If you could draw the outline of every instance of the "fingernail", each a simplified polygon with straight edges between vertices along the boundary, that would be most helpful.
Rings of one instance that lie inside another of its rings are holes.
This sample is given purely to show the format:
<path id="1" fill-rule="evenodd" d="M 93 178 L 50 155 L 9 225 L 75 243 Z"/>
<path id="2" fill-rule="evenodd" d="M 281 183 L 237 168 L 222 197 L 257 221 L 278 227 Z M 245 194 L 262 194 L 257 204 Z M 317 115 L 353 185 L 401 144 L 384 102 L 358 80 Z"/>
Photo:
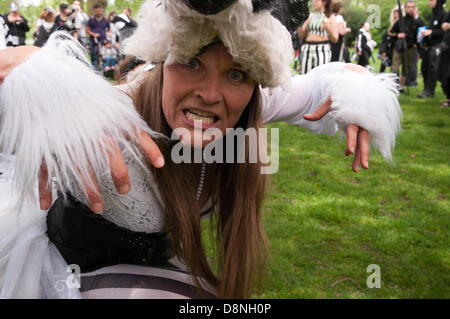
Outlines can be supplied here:
<path id="1" fill-rule="evenodd" d="M 368 168 L 369 168 L 369 163 L 367 162 L 365 162 L 365 167 Z"/>
<path id="2" fill-rule="evenodd" d="M 355 148 L 353 145 L 350 149 L 350 151 L 353 155 L 355 152 Z"/>
<path id="3" fill-rule="evenodd" d="M 119 192 L 120 194 L 124 194 L 128 193 L 130 189 L 130 185 L 129 184 L 125 184 L 119 187 Z"/>
<path id="4" fill-rule="evenodd" d="M 100 213 L 103 209 L 103 204 L 100 202 L 98 202 L 94 204 L 93 207 L 93 212 L 96 213 Z"/>
<path id="5" fill-rule="evenodd" d="M 43 199 L 40 199 L 40 209 L 43 210 L 47 210 L 48 208 L 48 204 L 47 200 Z"/>
<path id="6" fill-rule="evenodd" d="M 156 161 L 156 167 L 160 168 L 160 167 L 164 166 L 164 159 L 161 155 Z"/>

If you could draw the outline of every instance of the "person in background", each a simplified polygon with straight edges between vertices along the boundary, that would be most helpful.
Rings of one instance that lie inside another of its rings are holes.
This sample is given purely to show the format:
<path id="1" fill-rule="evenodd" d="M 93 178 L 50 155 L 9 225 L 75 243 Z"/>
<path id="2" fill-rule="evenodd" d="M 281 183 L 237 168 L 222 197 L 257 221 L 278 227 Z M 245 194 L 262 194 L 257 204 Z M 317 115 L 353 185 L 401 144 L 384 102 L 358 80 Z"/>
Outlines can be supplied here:
<path id="1" fill-rule="evenodd" d="M 30 29 L 27 21 L 24 17 L 20 15 L 19 11 L 19 7 L 16 3 L 12 2 L 9 5 L 9 9 L 10 13 L 6 17 L 6 22 L 9 31 L 7 41 L 7 47 L 14 47 L 18 46 L 25 45 L 26 34 Z"/>
<path id="2" fill-rule="evenodd" d="M 117 16 L 114 21 L 115 26 L 118 31 L 120 41 L 122 41 L 131 36 L 137 27 L 137 23 L 136 22 L 132 17 L 132 12 L 130 8 L 125 8 L 122 13 Z"/>
<path id="3" fill-rule="evenodd" d="M 439 108 L 448 108 L 450 104 L 450 10 L 446 16 L 442 24 L 441 29 L 445 32 L 441 46 L 441 56 L 439 65 L 438 70 L 438 79 L 441 83 L 444 92 L 446 96 L 446 101 Z"/>
<path id="4" fill-rule="evenodd" d="M 76 10 L 75 21 L 75 26 L 77 33 L 78 39 L 83 46 L 86 47 L 87 45 L 86 25 L 88 20 L 89 20 L 89 16 L 84 12 L 82 7 L 81 6 L 80 1 L 76 0 L 75 0 L 72 5 L 75 10 Z"/>
<path id="5" fill-rule="evenodd" d="M 104 10 L 99 4 L 95 4 L 93 8 L 94 14 L 88 21 L 86 27 L 86 31 L 90 36 L 89 42 L 89 46 L 91 57 L 91 62 L 94 68 L 98 67 L 97 66 L 97 60 L 99 55 L 100 45 L 102 43 L 106 40 L 107 34 L 110 28 L 107 20 L 104 16 Z"/>
<path id="6" fill-rule="evenodd" d="M 339 36 L 337 43 L 330 43 L 332 52 L 331 62 L 342 61 L 343 59 L 343 53 L 345 46 L 345 35 L 351 32 L 351 28 L 347 27 L 347 24 L 344 19 L 342 15 L 342 2 L 333 2 L 331 5 L 331 11 L 335 17 L 337 23 Z"/>
<path id="7" fill-rule="evenodd" d="M 44 46 L 50 36 L 53 32 L 57 30 L 58 27 L 55 22 L 55 11 L 51 8 L 47 8 L 47 12 L 36 34 L 34 45 L 40 47 Z"/>
<path id="8" fill-rule="evenodd" d="M 8 27 L 4 18 L 1 14 L 0 17 L 0 50 L 5 49 L 6 49 L 6 39 L 8 35 Z"/>
<path id="9" fill-rule="evenodd" d="M 371 35 L 369 31 L 370 29 L 370 25 L 368 22 L 364 22 L 357 34 L 356 46 L 356 50 L 358 57 L 358 65 L 366 67 L 370 64 L 369 60 L 376 45 L 376 42 L 372 40 Z"/>
<path id="10" fill-rule="evenodd" d="M 314 68 L 316 67 L 330 62 L 332 53 L 331 52 L 330 43 L 337 43 L 339 36 L 336 20 L 331 13 L 331 0 L 312 0 L 313 11 L 308 18 L 298 30 L 299 39 L 306 39 L 301 49 L 302 58 L 301 67 L 301 74 L 306 74 Z"/>
<path id="11" fill-rule="evenodd" d="M 425 24 L 421 18 L 415 18 L 416 12 L 416 4 L 414 0 L 409 0 L 406 4 L 406 14 L 403 19 L 403 31 L 401 28 L 399 19 L 391 29 L 391 35 L 395 38 L 393 57 L 392 67 L 391 71 L 396 74 L 400 76 L 400 91 L 403 92 L 403 90 L 411 63 L 414 63 L 414 47 L 417 46 L 417 38 L 418 28 L 424 26 Z M 406 39 L 407 48 L 403 51 L 398 50 L 399 39 Z M 400 74 L 400 66 L 402 66 L 401 77 Z"/>
<path id="12" fill-rule="evenodd" d="M 440 54 L 440 47 L 444 34 L 444 32 L 441 27 L 447 13 L 444 11 L 443 6 L 447 0 L 429 0 L 429 5 L 432 10 L 432 15 L 427 29 L 421 32 L 424 38 L 421 44 L 423 49 L 421 72 L 422 72 L 424 81 L 424 90 L 418 94 L 418 98 L 425 98 L 434 97 L 434 94 L 437 81 L 437 77 Z"/>
<path id="13" fill-rule="evenodd" d="M 390 26 L 383 36 L 382 41 L 380 45 L 379 55 L 382 61 L 380 68 L 380 73 L 384 72 L 387 66 L 391 66 L 392 64 L 394 37 L 391 32 L 392 28 L 397 20 L 399 19 L 399 13 L 398 9 L 393 9 L 391 23 L 390 21 Z"/>
<path id="14" fill-rule="evenodd" d="M 59 7 L 60 13 L 56 16 L 55 21 L 56 26 L 57 26 L 56 30 L 64 30 L 68 32 L 72 35 L 77 39 L 77 37 L 75 25 L 75 9 L 71 7 L 67 4 L 65 3 L 61 3 Z"/>
<path id="15" fill-rule="evenodd" d="M 294 52 L 294 64 L 293 68 L 296 72 L 300 72 L 300 65 L 301 67 L 300 56 L 301 56 L 300 51 L 302 45 L 302 41 L 298 39 L 298 32 L 297 30 L 292 33 L 292 40 Z"/>
<path id="16" fill-rule="evenodd" d="M 116 11 L 112 11 L 108 14 L 107 19 L 108 20 L 110 29 L 107 33 L 107 40 L 109 40 L 112 44 L 114 46 L 118 49 L 119 49 L 119 32 L 117 28 L 116 27 L 114 22 L 117 17 L 117 13 Z"/>
<path id="17" fill-rule="evenodd" d="M 33 37 L 34 40 L 35 42 L 38 34 L 39 27 L 40 28 L 45 20 L 44 19 L 47 15 L 49 11 L 48 10 L 49 7 L 45 7 L 39 16 L 39 18 L 37 19 L 33 35 Z"/>
<path id="18" fill-rule="evenodd" d="M 101 48 L 101 52 L 100 52 L 102 60 L 104 61 L 104 71 L 106 72 L 111 70 L 115 70 L 117 63 L 118 51 L 112 44 L 110 40 L 106 40 L 104 44 Z"/>
<path id="19" fill-rule="evenodd" d="M 413 52 L 412 63 L 410 64 L 405 84 L 410 87 L 416 87 L 417 85 L 418 68 L 419 56 L 423 55 L 419 53 L 420 47 L 419 43 L 418 45 L 413 45 Z M 418 7 L 416 7 L 415 14 L 414 16 L 417 22 L 420 16 Z"/>

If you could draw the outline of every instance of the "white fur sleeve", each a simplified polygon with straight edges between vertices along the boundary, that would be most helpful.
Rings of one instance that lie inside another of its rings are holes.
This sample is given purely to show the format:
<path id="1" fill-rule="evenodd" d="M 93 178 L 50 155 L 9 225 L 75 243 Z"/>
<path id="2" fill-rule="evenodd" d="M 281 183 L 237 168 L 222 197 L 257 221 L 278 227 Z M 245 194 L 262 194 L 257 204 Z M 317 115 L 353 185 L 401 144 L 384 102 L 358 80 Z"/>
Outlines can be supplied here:
<path id="1" fill-rule="evenodd" d="M 112 148 L 110 141 L 114 140 L 140 158 L 140 151 L 135 144 L 137 133 L 142 129 L 152 134 L 152 132 L 134 109 L 131 99 L 90 69 L 84 49 L 74 39 L 64 32 L 57 32 L 52 35 L 44 48 L 34 53 L 23 63 L 15 68 L 6 78 L 0 88 L 0 149 L 6 154 L 14 154 L 16 159 L 16 167 L 13 177 L 19 189 L 29 196 L 36 191 L 35 179 L 39 172 L 41 163 L 46 162 L 49 178 L 55 177 L 57 189 L 64 193 L 68 190 L 81 196 L 80 200 L 86 200 L 85 182 L 90 181 L 90 175 L 100 176 L 109 171 L 109 153 Z"/>
<path id="2" fill-rule="evenodd" d="M 371 145 L 382 154 L 386 161 L 392 163 L 391 154 L 395 144 L 395 138 L 400 129 L 400 122 L 402 114 L 398 99 L 398 93 L 395 74 L 374 74 L 368 71 L 364 73 L 356 73 L 345 68 L 346 64 L 336 62 L 319 66 L 306 75 L 293 76 L 293 92 L 285 92 L 278 88 L 270 92 L 266 89 L 262 90 L 263 100 L 263 119 L 265 123 L 279 121 L 283 121 L 303 127 L 315 133 L 321 133 L 334 134 L 336 124 L 345 135 L 347 125 L 354 124 L 369 130 Z M 319 121 L 311 122 L 303 119 L 303 115 L 311 113 L 325 102 L 329 96 L 332 100 L 331 111 Z"/>

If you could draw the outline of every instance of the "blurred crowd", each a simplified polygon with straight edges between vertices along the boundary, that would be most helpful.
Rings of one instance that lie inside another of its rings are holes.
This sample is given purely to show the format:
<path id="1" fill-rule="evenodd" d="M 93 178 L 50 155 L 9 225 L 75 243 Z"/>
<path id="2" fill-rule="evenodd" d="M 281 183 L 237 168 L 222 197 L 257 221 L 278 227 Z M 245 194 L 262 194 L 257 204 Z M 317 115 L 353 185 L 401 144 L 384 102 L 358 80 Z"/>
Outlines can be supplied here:
<path id="1" fill-rule="evenodd" d="M 396 6 L 392 11 L 390 18 L 390 26 L 384 35 L 378 55 L 382 58 L 381 72 L 384 72 L 387 67 L 391 67 L 391 72 L 398 74 L 400 78 L 399 84 L 401 92 L 404 92 L 404 87 L 417 87 L 418 63 L 421 59 L 420 73 L 423 77 L 424 87 L 422 92 L 418 94 L 418 98 L 427 98 L 434 97 L 437 82 L 440 81 L 447 100 L 440 106 L 443 108 L 448 107 L 450 99 L 450 13 L 444 10 L 445 0 L 429 0 L 429 5 L 432 10 L 432 14 L 428 23 L 423 21 L 415 1 L 409 0 L 400 7 Z"/>
<path id="2" fill-rule="evenodd" d="M 445 11 L 445 0 L 429 0 L 429 6 L 432 12 L 430 19 L 427 23 L 422 20 L 415 0 L 408 0 L 402 4 L 393 8 L 390 15 L 390 25 L 382 39 L 377 56 L 382 60 L 380 72 L 385 72 L 387 68 L 399 76 L 399 86 L 401 94 L 405 92 L 405 87 L 417 86 L 418 68 L 418 63 L 421 59 L 420 72 L 423 76 L 424 86 L 423 91 L 417 95 L 420 99 L 434 97 L 437 82 L 440 81 L 447 100 L 441 105 L 441 109 L 449 106 L 450 97 L 450 14 Z M 293 36 L 293 40 L 296 56 L 294 67 L 301 74 L 307 73 L 316 66 L 335 61 L 343 61 L 349 63 L 353 60 L 358 64 L 371 70 L 370 60 L 375 61 L 374 50 L 377 44 L 372 38 L 370 31 L 370 25 L 367 20 L 361 25 L 354 40 L 353 56 L 346 46 L 345 38 L 351 31 L 342 15 L 342 3 L 338 1 L 326 0 L 312 0 L 312 11 L 309 17 Z"/>
<path id="3" fill-rule="evenodd" d="M 384 34 L 376 57 L 382 60 L 380 72 L 389 71 L 398 75 L 400 92 L 404 92 L 405 88 L 417 86 L 417 77 L 421 72 L 424 82 L 423 91 L 417 95 L 421 98 L 434 97 L 437 82 L 440 81 L 447 99 L 440 107 L 448 107 L 450 100 L 450 17 L 444 8 L 446 0 L 428 0 L 432 13 L 429 23 L 424 22 L 414 0 L 407 0 L 400 7 L 394 6 L 389 17 L 390 25 Z M 362 66 L 373 70 L 370 63 L 375 60 L 374 48 L 378 45 L 372 38 L 370 31 L 371 25 L 366 21 L 359 26 L 355 39 L 346 39 L 352 31 L 342 15 L 342 5 L 341 1 L 325 0 L 312 0 L 311 14 L 293 35 L 295 54 L 294 68 L 301 74 L 305 74 L 315 67 L 329 62 L 340 61 L 349 63 L 353 61 Z M 119 14 L 114 10 L 105 15 L 104 8 L 97 4 L 93 8 L 93 14 L 90 18 L 84 11 L 79 1 L 75 0 L 72 4 L 61 3 L 58 8 L 45 7 L 32 30 L 34 45 L 41 47 L 45 44 L 51 34 L 57 30 L 67 30 L 84 46 L 89 50 L 92 64 L 95 69 L 110 73 L 116 69 L 121 58 L 120 49 L 122 41 L 131 35 L 137 26 L 130 9 L 126 8 Z M 9 13 L 0 16 L 0 48 L 25 45 L 26 33 L 31 30 L 26 18 L 21 15 L 19 6 L 12 1 L 9 5 Z M 353 48 L 348 48 L 345 44 L 354 42 Z M 418 71 L 419 59 L 422 65 Z"/>
<path id="4" fill-rule="evenodd" d="M 92 65 L 96 70 L 105 72 L 107 76 L 112 76 L 113 71 L 115 70 L 121 58 L 120 51 L 121 42 L 131 35 L 138 25 L 133 18 L 131 9 L 125 8 L 119 15 L 116 11 L 112 11 L 105 15 L 104 8 L 97 4 L 93 8 L 93 14 L 90 18 L 84 11 L 79 1 L 75 0 L 72 4 L 62 3 L 55 9 L 49 6 L 44 8 L 40 14 L 35 26 L 31 28 L 28 23 L 27 19 L 20 14 L 20 9 L 17 3 L 11 2 L 9 5 L 9 13 L 0 16 L 0 49 L 10 47 L 25 45 L 26 35 L 27 32 L 33 32 L 33 41 L 35 46 L 41 47 L 45 44 L 52 33 L 58 30 L 65 30 L 75 37 L 90 53 Z"/>

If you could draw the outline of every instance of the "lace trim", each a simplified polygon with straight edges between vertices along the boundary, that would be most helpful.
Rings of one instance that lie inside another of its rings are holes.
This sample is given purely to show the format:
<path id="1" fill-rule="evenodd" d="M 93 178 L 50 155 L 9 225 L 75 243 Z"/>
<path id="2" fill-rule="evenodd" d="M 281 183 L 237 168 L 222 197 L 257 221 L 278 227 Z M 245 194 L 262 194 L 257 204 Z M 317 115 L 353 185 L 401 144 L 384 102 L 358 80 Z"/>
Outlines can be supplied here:
<path id="1" fill-rule="evenodd" d="M 99 187 L 103 197 L 105 205 L 102 216 L 106 219 L 121 227 L 137 232 L 153 233 L 162 231 L 163 227 L 163 219 L 164 210 L 160 194 L 153 176 L 150 172 L 147 171 L 128 154 L 124 152 L 123 157 L 129 173 L 131 188 L 127 194 L 122 195 L 118 193 L 112 179 L 109 174 L 103 176 L 99 183 Z"/>

